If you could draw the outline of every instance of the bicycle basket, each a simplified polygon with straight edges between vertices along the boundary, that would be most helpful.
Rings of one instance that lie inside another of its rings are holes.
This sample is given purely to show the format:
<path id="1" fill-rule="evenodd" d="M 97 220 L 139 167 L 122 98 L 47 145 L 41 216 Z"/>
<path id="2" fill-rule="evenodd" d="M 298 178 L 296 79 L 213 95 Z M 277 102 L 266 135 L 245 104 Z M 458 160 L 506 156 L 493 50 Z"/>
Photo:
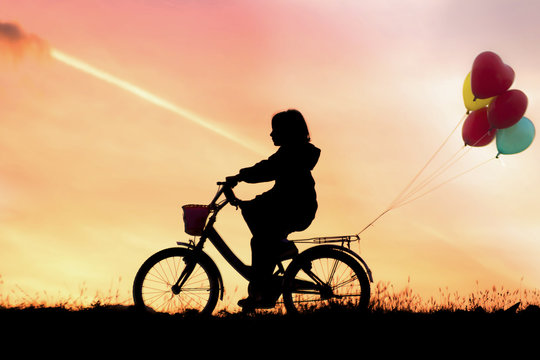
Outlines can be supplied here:
<path id="1" fill-rule="evenodd" d="M 195 205 L 191 204 L 182 206 L 183 212 L 183 216 L 185 228 L 185 232 L 190 235 L 197 236 L 201 235 L 205 225 L 208 216 L 210 211 L 208 205 Z"/>

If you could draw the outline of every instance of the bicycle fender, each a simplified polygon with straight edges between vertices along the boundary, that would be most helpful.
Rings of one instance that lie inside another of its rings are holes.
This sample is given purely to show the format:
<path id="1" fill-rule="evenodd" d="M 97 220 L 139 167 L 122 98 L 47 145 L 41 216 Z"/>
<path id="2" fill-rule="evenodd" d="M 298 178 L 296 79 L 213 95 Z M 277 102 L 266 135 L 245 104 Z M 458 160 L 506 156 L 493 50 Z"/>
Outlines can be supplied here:
<path id="1" fill-rule="evenodd" d="M 337 245 L 333 245 L 329 244 L 331 245 L 320 245 L 308 248 L 300 254 L 298 255 L 300 256 L 303 254 L 308 253 L 312 250 L 322 247 L 331 248 L 336 250 L 341 251 L 350 255 L 358 261 L 362 266 L 365 270 L 371 283 L 373 283 L 373 279 L 371 270 L 368 266 L 367 264 L 357 253 L 350 249 L 342 246 Z"/>
<path id="2" fill-rule="evenodd" d="M 192 249 L 193 251 L 194 247 L 194 244 L 190 243 L 182 242 L 177 241 L 176 244 L 181 247 L 186 247 L 184 248 Z"/>
<path id="3" fill-rule="evenodd" d="M 218 282 L 219 289 L 220 293 L 219 297 L 221 301 L 223 300 L 224 292 L 224 284 L 221 273 L 218 268 L 217 266 L 211 257 L 203 251 L 201 251 L 200 256 L 204 257 L 205 259 L 213 268 L 212 270 L 217 274 Z M 194 245 L 192 243 L 180 242 L 176 242 L 178 246 L 186 248 L 192 250 L 194 249 Z"/>
<path id="4" fill-rule="evenodd" d="M 373 279 L 371 270 L 368 266 L 364 259 L 360 257 L 357 253 L 352 250 L 348 248 L 343 247 L 335 246 L 335 248 L 339 248 L 339 250 L 343 251 L 353 256 L 354 257 L 362 264 L 366 271 L 368 275 L 370 282 L 372 282 L 373 284 Z"/>

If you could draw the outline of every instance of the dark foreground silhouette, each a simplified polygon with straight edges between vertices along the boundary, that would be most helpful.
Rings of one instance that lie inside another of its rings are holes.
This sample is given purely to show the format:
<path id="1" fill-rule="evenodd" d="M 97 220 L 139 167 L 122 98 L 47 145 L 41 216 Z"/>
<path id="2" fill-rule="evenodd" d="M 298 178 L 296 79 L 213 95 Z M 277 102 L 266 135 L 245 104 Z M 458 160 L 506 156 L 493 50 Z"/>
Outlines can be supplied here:
<path id="1" fill-rule="evenodd" d="M 134 307 L 114 306 L 100 306 L 79 310 L 56 308 L 0 309 L 0 320 L 4 331 L 3 344 L 9 347 L 11 339 L 28 338 L 31 334 L 32 341 L 48 339 L 53 341 L 79 344 L 89 342 L 95 347 L 110 345 L 117 349 L 134 352 L 156 341 L 186 349 L 196 346 L 211 346 L 237 344 L 237 351 L 243 351 L 245 344 L 268 344 L 267 352 L 277 351 L 284 346 L 293 345 L 288 351 L 298 353 L 309 350 L 317 355 L 316 347 L 336 354 L 350 354 L 350 350 L 362 352 L 369 346 L 383 352 L 402 350 L 404 355 L 409 350 L 444 344 L 448 346 L 439 355 L 448 351 L 471 346 L 476 349 L 490 351 L 514 346 L 518 350 L 533 346 L 539 335 L 540 317 L 540 307 L 532 305 L 522 310 L 512 309 L 505 311 L 486 312 L 480 309 L 475 311 L 442 311 L 427 313 L 416 313 L 404 311 L 387 312 L 369 311 L 362 313 L 331 309 L 296 316 L 262 313 L 251 314 L 235 313 L 202 317 L 195 314 L 173 315 L 135 311 Z M 278 343 L 277 348 L 269 344 L 267 338 Z M 407 344 L 407 348 L 394 348 L 398 344 Z M 231 348 L 219 348 L 226 354 Z"/>

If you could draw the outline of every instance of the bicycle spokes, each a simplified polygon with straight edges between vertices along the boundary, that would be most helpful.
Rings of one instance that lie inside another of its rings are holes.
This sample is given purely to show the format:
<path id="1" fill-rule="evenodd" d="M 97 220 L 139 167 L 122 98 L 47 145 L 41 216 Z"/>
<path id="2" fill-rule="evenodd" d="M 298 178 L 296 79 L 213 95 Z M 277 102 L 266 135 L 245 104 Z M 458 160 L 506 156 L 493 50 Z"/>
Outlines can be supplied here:
<path id="1" fill-rule="evenodd" d="M 201 259 L 193 256 L 189 250 L 183 249 L 169 249 L 158 254 L 145 263 L 136 279 L 134 290 L 136 305 L 143 306 L 159 312 L 177 313 L 192 309 L 199 311 L 211 311 L 217 300 L 217 283 L 214 275 L 210 269 L 214 268 Z"/>
<path id="2" fill-rule="evenodd" d="M 289 276 L 294 275 L 294 279 L 288 278 L 288 286 L 284 292 L 284 299 L 288 310 L 297 311 L 306 307 L 317 308 L 329 303 L 333 303 L 355 307 L 364 306 L 369 297 L 369 284 L 363 271 L 356 261 L 349 256 L 339 251 L 334 251 L 326 249 L 321 249 L 305 259 L 298 267 L 291 270 Z"/>

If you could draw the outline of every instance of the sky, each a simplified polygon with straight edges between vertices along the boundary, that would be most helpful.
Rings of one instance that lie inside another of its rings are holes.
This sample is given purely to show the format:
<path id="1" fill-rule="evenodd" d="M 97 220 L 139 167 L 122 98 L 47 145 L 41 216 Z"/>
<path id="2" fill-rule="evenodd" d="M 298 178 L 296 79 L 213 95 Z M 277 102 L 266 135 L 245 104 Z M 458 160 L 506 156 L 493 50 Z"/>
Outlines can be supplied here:
<path id="1" fill-rule="evenodd" d="M 122 299 L 129 299 L 133 278 L 141 263 L 154 252 L 190 238 L 183 230 L 181 204 L 208 203 L 217 189 L 216 182 L 272 154 L 276 149 L 270 140 L 270 119 L 277 111 L 298 108 L 307 120 L 313 143 L 323 151 L 314 172 L 320 210 L 309 229 L 290 238 L 357 234 L 382 213 L 432 156 L 431 167 L 444 162 L 463 147 L 459 125 L 466 113 L 461 88 L 477 54 L 487 50 L 497 53 L 516 73 L 512 87 L 528 95 L 527 118 L 538 119 L 540 28 L 535 24 L 540 5 L 537 1 L 388 0 L 384 1 L 140 0 L 0 0 L 0 22 L 18 25 L 38 46 L 20 49 L 0 44 L 0 294 L 4 297 L 37 296 L 80 298 L 120 291 Z M 443 182 L 479 164 L 484 164 L 420 198 L 387 212 L 361 234 L 360 246 L 353 245 L 371 268 L 375 282 L 389 282 L 397 288 L 408 286 L 424 297 L 438 296 L 441 288 L 465 295 L 480 288 L 535 289 L 540 286 L 540 190 L 539 148 L 535 142 L 524 152 L 495 159 L 496 145 L 467 149 L 462 158 L 437 180 Z M 216 224 L 218 230 L 241 260 L 250 263 L 249 232 L 238 210 L 226 208 Z M 47 55 L 48 46 L 145 91 L 174 106 L 176 112 Z M 206 248 L 223 273 L 228 301 L 245 296 L 247 283 L 210 247 Z M 239 184 L 236 195 L 246 200 L 269 188 L 272 184 Z"/>

